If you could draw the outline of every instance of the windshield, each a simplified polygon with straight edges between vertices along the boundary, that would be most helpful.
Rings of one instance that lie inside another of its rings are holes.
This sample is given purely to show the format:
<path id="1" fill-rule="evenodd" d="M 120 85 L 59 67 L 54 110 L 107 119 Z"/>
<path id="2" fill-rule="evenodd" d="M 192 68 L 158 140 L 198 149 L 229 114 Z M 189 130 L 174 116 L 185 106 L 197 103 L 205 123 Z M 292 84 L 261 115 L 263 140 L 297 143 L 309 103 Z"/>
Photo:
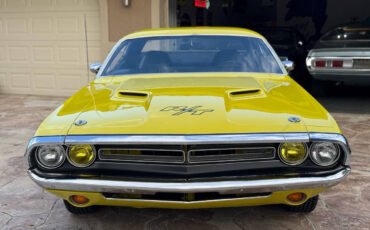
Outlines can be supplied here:
<path id="1" fill-rule="evenodd" d="M 345 41 L 364 40 L 370 40 L 370 28 L 346 28 L 342 29 L 337 29 L 331 32 L 330 32 L 321 39 L 323 41 Z"/>
<path id="2" fill-rule="evenodd" d="M 196 72 L 244 72 L 273 73 L 282 74 L 281 68 L 264 41 L 258 38 L 237 36 L 219 36 L 193 35 L 191 36 L 170 36 L 150 37 L 130 39 L 123 41 L 114 52 L 102 73 L 103 76 L 149 73 L 173 73 Z"/>

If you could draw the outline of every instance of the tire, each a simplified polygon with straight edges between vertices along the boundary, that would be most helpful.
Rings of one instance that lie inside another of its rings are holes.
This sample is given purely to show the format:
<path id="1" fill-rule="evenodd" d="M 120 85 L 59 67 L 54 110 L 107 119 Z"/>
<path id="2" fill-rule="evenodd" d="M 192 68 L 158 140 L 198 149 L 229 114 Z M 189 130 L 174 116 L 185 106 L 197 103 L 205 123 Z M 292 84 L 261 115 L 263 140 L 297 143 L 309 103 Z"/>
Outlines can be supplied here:
<path id="1" fill-rule="evenodd" d="M 66 208 L 70 213 L 80 215 L 84 214 L 88 214 L 96 212 L 98 210 L 98 206 L 81 207 L 77 207 L 73 205 L 71 205 L 68 201 L 64 200 L 63 200 Z"/>
<path id="2" fill-rule="evenodd" d="M 307 213 L 312 212 L 316 207 L 318 202 L 319 196 L 317 195 L 309 199 L 304 203 L 300 205 L 297 206 L 287 205 L 288 210 L 292 212 Z"/>

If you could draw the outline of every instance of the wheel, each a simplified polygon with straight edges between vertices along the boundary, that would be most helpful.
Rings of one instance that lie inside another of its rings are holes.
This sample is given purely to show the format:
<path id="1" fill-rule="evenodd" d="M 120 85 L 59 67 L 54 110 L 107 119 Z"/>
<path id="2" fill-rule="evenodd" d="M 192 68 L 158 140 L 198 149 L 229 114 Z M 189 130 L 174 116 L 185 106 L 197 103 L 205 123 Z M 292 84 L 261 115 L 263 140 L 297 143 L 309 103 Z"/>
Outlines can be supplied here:
<path id="1" fill-rule="evenodd" d="M 312 212 L 316 207 L 318 202 L 319 196 L 317 195 L 309 199 L 304 203 L 300 205 L 296 206 L 287 205 L 288 210 L 292 212 L 298 212 L 305 213 Z"/>
<path id="2" fill-rule="evenodd" d="M 70 204 L 68 201 L 64 200 L 63 200 L 66 208 L 70 213 L 77 214 L 87 214 L 95 212 L 98 210 L 98 206 L 81 207 L 77 207 Z"/>

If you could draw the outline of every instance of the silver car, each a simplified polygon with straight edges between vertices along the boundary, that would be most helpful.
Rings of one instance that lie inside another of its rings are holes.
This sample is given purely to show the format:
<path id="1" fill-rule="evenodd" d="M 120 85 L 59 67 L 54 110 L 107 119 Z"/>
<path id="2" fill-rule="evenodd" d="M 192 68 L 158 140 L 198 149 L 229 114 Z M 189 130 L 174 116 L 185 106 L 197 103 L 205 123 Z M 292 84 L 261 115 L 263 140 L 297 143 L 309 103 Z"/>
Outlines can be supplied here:
<path id="1" fill-rule="evenodd" d="M 358 26 L 348 26 L 334 29 L 322 36 L 309 53 L 306 62 L 307 68 L 314 79 L 321 80 L 339 82 L 350 85 L 362 85 L 366 84 L 370 85 L 370 27 Z"/>

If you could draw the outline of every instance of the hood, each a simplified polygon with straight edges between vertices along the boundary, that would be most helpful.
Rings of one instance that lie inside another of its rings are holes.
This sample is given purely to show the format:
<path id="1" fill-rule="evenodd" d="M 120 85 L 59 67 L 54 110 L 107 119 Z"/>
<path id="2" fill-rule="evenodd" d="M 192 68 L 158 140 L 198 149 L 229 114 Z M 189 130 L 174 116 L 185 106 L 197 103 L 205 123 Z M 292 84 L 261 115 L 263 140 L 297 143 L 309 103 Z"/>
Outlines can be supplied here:
<path id="1" fill-rule="evenodd" d="M 37 131 L 40 136 L 52 126 L 56 131 L 55 124 L 63 123 L 69 121 L 68 134 L 195 134 L 228 133 L 283 132 L 303 132 L 315 130 L 319 131 L 338 132 L 336 124 L 328 112 L 297 84 L 287 76 L 262 74 L 235 74 L 209 73 L 205 74 L 143 75 L 99 78 L 78 92 L 48 118 Z M 299 117 L 302 121 L 298 123 L 289 122 L 288 117 Z M 87 124 L 80 126 L 73 125 L 76 120 L 86 120 Z M 53 125 L 48 121 L 52 121 Z"/>

